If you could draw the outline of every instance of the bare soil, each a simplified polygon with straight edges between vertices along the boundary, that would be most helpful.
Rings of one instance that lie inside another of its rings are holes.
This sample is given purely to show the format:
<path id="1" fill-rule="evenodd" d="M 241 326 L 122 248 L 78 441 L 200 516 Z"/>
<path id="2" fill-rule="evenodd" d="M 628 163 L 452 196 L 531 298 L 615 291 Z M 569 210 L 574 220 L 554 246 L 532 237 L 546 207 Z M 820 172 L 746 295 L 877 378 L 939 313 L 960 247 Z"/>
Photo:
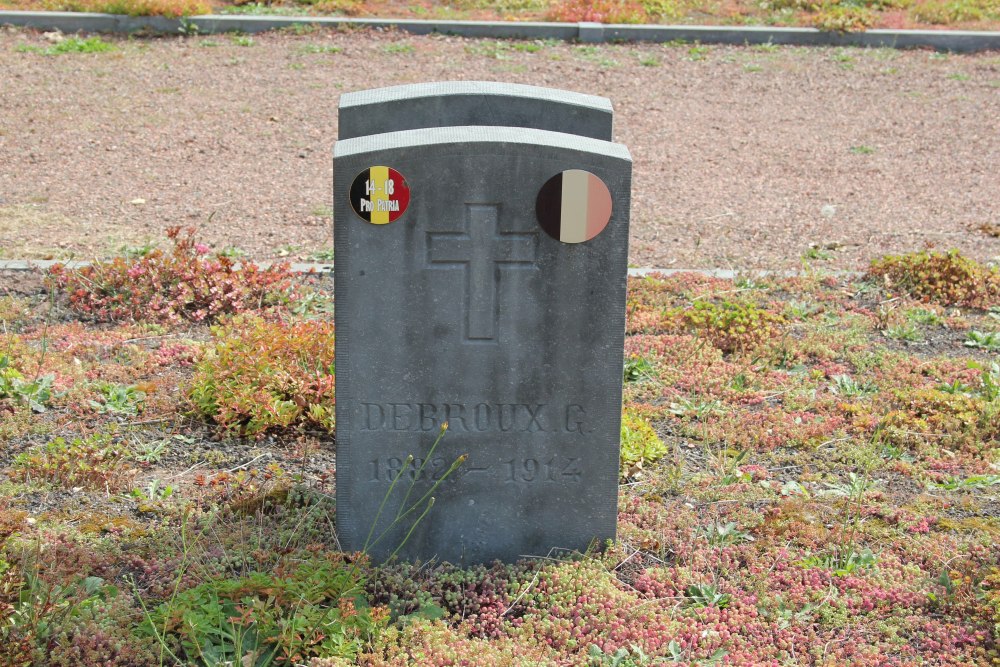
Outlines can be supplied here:
<path id="1" fill-rule="evenodd" d="M 584 46 L 558 43 L 505 42 L 372 31 L 286 31 L 244 38 L 225 35 L 139 39 L 106 38 L 118 47 L 109 53 L 49 55 L 39 52 L 61 37 L 6 28 L 0 36 L 0 258 L 100 257 L 162 238 L 167 225 L 194 225 L 215 248 L 236 248 L 254 260 L 328 258 L 331 251 L 331 151 L 337 132 L 337 98 L 345 91 L 432 80 L 481 79 L 566 88 L 610 97 L 616 109 L 616 140 L 628 146 L 635 161 L 630 262 L 644 267 L 801 268 L 803 260 L 831 269 L 859 269 L 872 257 L 933 246 L 958 249 L 981 262 L 1000 256 L 1000 237 L 990 233 L 1000 220 L 1000 54 L 950 55 L 924 51 L 672 45 Z"/>

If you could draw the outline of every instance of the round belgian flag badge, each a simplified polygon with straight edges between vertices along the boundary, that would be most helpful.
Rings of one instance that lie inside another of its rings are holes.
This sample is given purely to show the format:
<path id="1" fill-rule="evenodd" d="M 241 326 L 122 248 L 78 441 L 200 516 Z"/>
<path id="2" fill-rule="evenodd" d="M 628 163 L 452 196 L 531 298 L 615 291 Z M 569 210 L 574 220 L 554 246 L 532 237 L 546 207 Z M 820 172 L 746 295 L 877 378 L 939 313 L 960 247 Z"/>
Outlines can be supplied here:
<path id="1" fill-rule="evenodd" d="M 350 192 L 350 201 L 353 209 L 362 219 L 373 224 L 386 224 L 396 221 L 405 211 L 410 201 L 410 189 L 403 176 L 394 169 L 384 166 L 373 166 L 359 173 L 353 181 Z"/>
<path id="2" fill-rule="evenodd" d="M 552 177 L 541 187 L 536 200 L 536 215 L 541 228 L 552 237 L 564 243 L 579 243 L 591 240 L 603 231 L 610 219 L 612 212 L 612 199 L 608 188 L 598 176 L 583 170 L 566 170 Z"/>

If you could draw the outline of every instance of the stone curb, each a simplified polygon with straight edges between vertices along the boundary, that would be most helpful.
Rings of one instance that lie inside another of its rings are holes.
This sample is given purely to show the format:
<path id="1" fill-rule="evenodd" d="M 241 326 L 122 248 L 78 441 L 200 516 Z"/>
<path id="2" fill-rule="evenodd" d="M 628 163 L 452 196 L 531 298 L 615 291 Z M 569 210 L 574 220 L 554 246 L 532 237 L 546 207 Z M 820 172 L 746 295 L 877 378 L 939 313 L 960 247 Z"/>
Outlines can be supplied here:
<path id="1" fill-rule="evenodd" d="M 668 276 L 684 273 L 695 273 L 717 278 L 731 280 L 740 277 L 765 277 L 769 276 L 784 277 L 795 277 L 807 275 L 806 271 L 786 270 L 757 270 L 677 268 L 628 268 L 629 277 L 640 277 L 655 274 Z M 0 260 L 0 272 L 6 271 L 21 272 L 37 270 L 47 270 L 57 264 L 73 269 L 90 265 L 91 261 L 71 260 L 66 261 L 48 260 Z M 318 263 L 300 262 L 290 264 L 291 272 L 306 274 L 312 272 L 322 276 L 333 274 L 334 263 Z M 823 274 L 838 277 L 859 277 L 864 273 L 855 271 L 830 271 Z M 277 262 L 262 261 L 255 263 L 262 268 L 266 268 Z"/>
<path id="2" fill-rule="evenodd" d="M 304 24 L 336 28 L 394 28 L 414 34 L 436 33 L 481 38 L 554 39 L 591 43 L 618 42 L 667 42 L 676 40 L 712 44 L 772 44 L 806 46 L 841 46 L 907 48 L 931 48 L 944 51 L 969 52 L 1000 49 L 1000 31 L 873 30 L 847 33 L 821 31 L 811 28 L 769 27 L 629 25 L 590 23 L 513 22 L 382 19 L 296 16 L 250 16 L 204 15 L 184 19 L 67 12 L 0 11 L 0 24 L 70 33 L 85 32 L 133 33 L 142 31 L 162 33 L 196 32 L 203 34 L 234 32 L 254 33 Z"/>

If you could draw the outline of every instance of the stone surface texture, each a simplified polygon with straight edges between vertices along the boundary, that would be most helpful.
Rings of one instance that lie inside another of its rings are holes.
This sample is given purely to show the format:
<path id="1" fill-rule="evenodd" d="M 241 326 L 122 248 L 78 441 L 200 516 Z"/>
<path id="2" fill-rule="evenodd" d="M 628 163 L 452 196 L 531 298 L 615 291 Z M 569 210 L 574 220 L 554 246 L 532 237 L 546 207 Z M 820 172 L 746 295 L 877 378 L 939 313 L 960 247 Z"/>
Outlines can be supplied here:
<path id="1" fill-rule="evenodd" d="M 335 274 L 337 309 L 337 521 L 344 549 L 368 549 L 376 559 L 384 559 L 403 542 L 417 513 L 392 526 L 401 509 L 422 497 L 458 456 L 469 458 L 432 493 L 437 502 L 400 550 L 400 557 L 466 563 L 544 555 L 559 549 L 582 549 L 615 535 L 631 157 L 622 145 L 569 135 L 523 128 L 460 127 L 413 130 L 339 141 L 335 149 Z M 539 229 L 535 214 L 536 192 L 551 176 L 570 169 L 585 169 L 603 180 L 613 196 L 613 217 L 602 233 L 586 243 L 562 244 Z M 354 175 L 376 165 L 392 167 L 408 179 L 409 208 L 396 222 L 375 226 L 357 216 L 347 201 Z M 432 456 L 427 455 L 445 420 L 450 426 Z M 401 470 L 380 518 L 377 511 Z"/>

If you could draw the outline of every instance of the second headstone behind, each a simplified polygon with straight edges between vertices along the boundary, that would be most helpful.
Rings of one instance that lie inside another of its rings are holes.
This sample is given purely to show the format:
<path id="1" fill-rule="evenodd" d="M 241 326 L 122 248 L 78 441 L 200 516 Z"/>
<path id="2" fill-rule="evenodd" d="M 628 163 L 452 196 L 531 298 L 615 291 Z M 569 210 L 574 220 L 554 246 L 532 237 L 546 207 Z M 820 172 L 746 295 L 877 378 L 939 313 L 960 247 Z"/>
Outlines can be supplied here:
<path id="1" fill-rule="evenodd" d="M 527 85 L 474 81 L 453 81 L 415 84 L 368 90 L 344 94 L 340 100 L 338 135 L 340 140 L 394 131 L 449 126 L 504 126 L 533 128 L 573 134 L 608 141 L 612 140 L 612 108 L 609 100 L 602 97 Z"/>

